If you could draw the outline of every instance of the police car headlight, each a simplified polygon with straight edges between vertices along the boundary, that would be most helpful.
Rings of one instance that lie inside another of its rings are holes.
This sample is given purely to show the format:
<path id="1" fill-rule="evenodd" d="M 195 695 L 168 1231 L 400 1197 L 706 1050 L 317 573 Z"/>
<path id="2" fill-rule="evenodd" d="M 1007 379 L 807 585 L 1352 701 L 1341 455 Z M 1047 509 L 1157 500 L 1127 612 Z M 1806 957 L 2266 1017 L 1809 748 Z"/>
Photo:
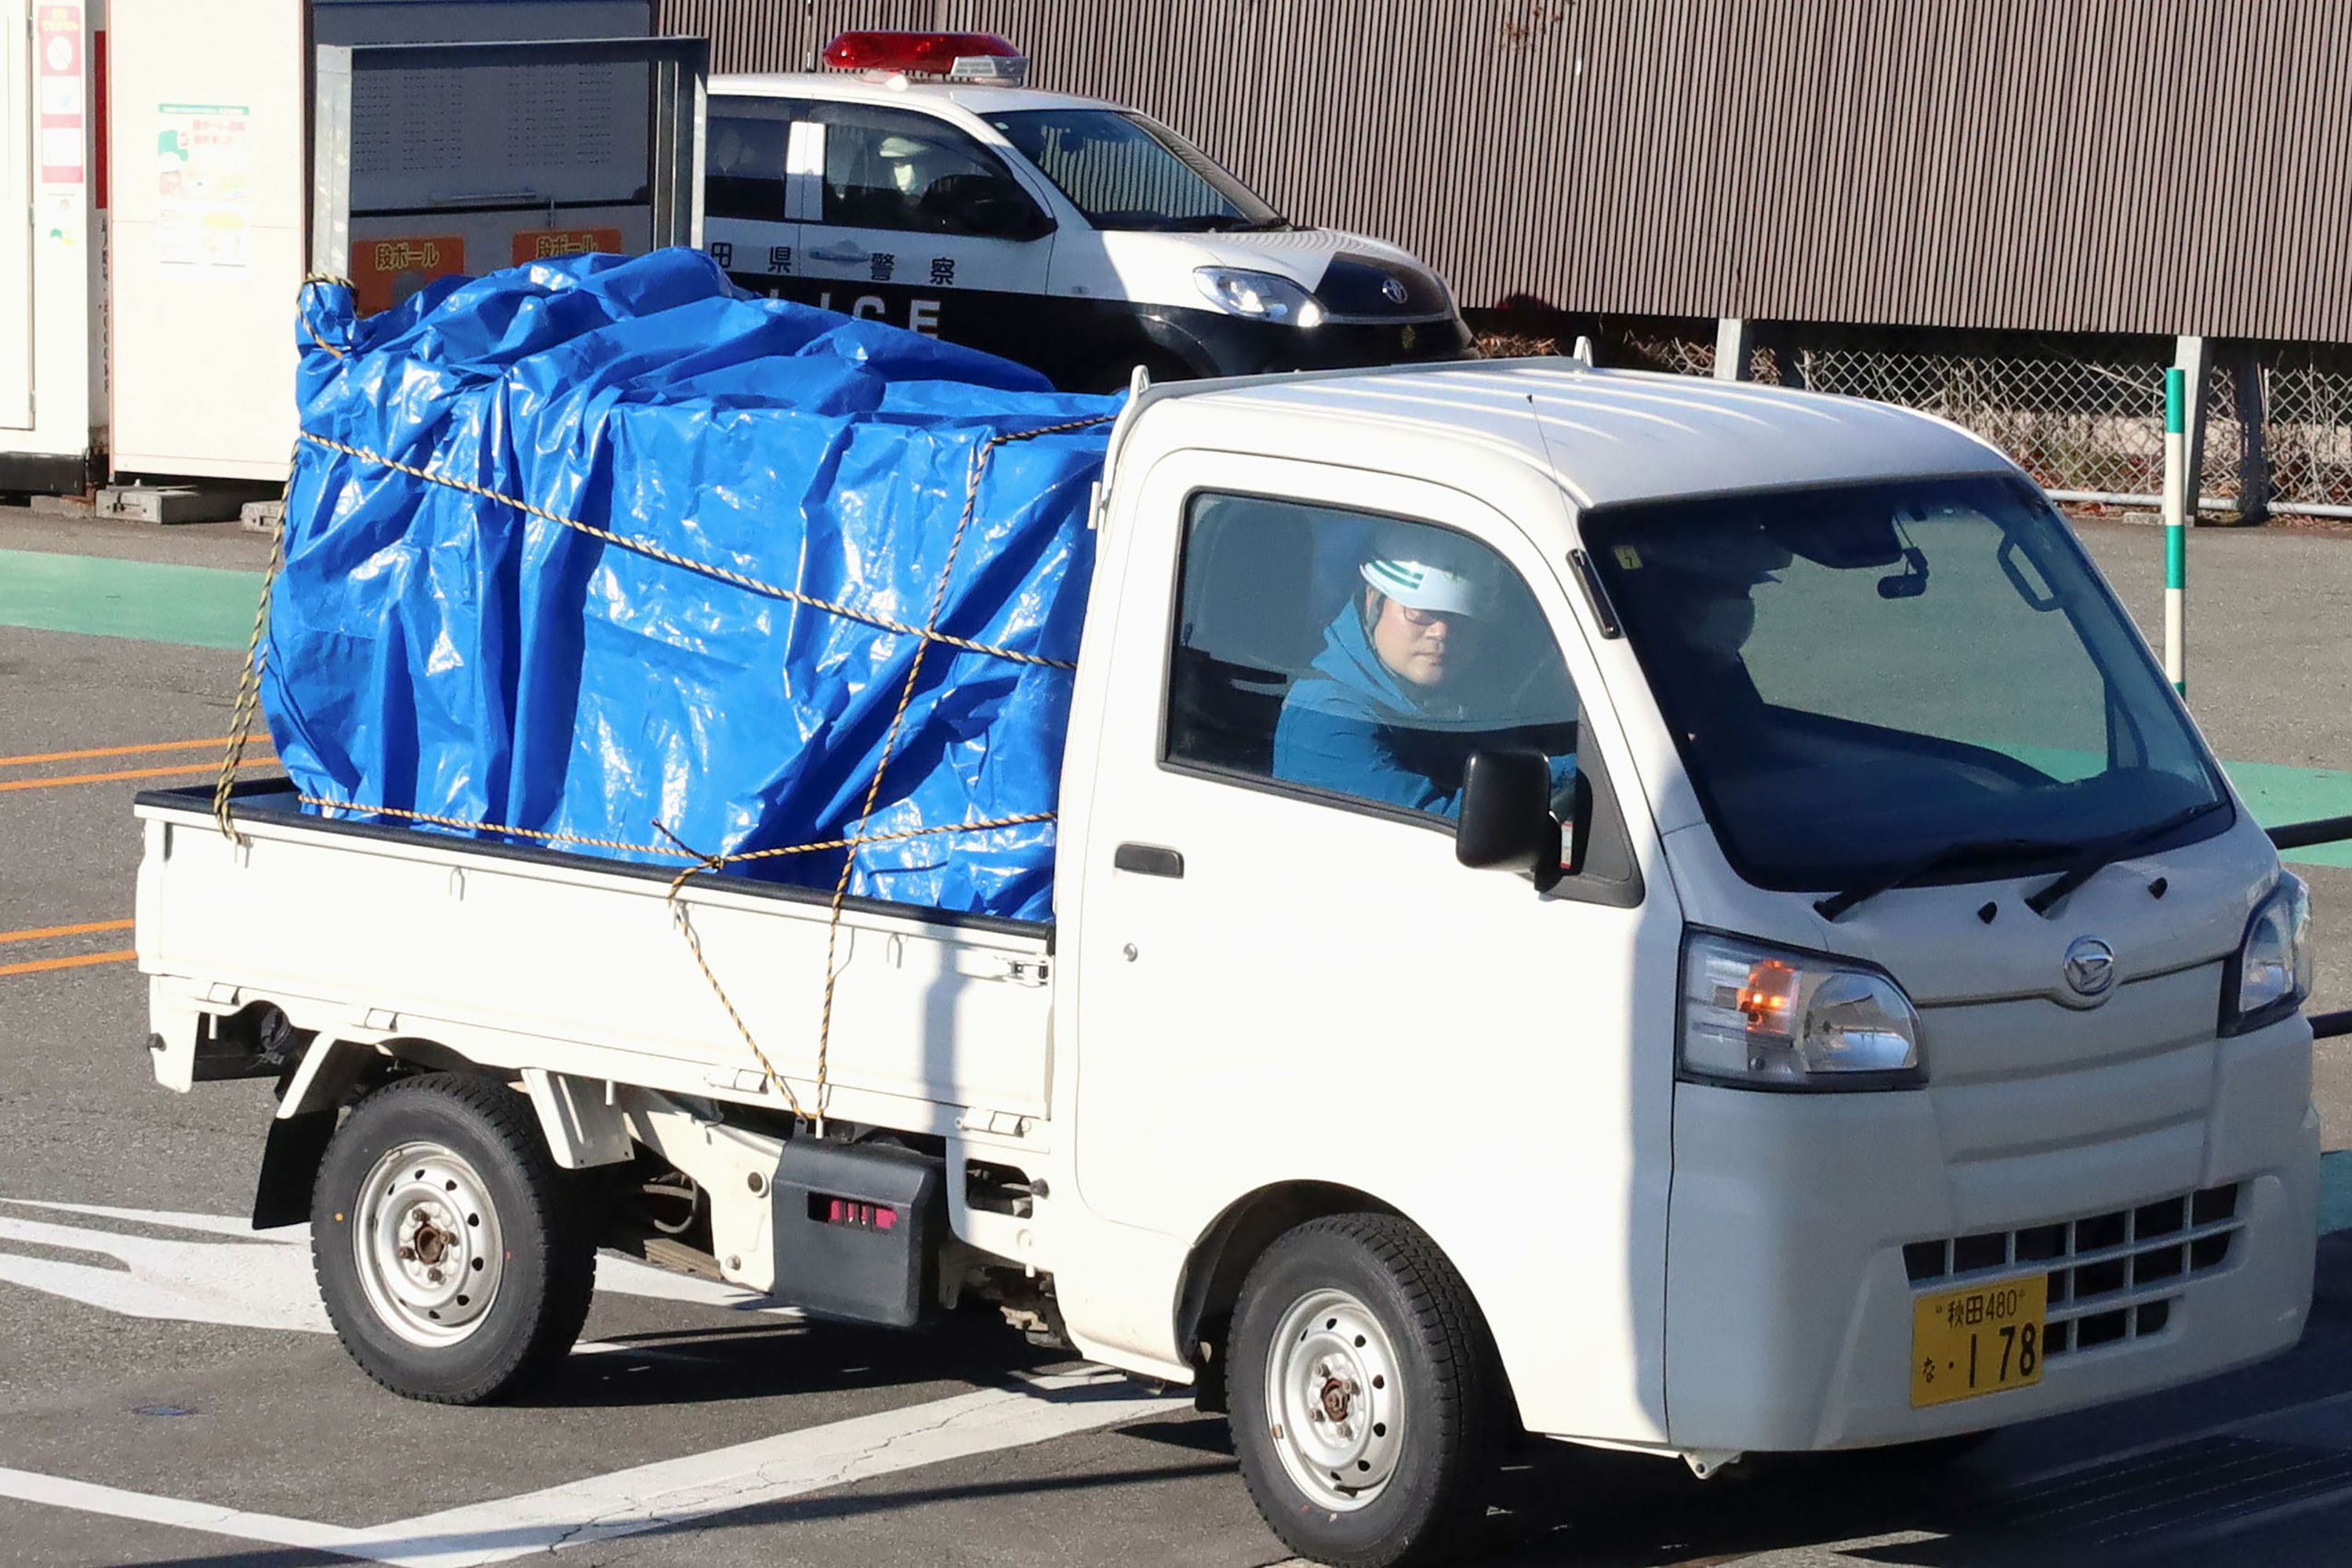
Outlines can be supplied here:
<path id="1" fill-rule="evenodd" d="M 2310 994 L 2314 984 L 2314 956 L 2308 931 L 2310 907 L 2307 886 L 2294 875 L 2283 873 L 2276 887 L 2253 911 L 2242 938 L 2241 949 L 2225 972 L 2220 1032 L 2225 1036 L 2245 1033 L 2291 1015 Z"/>
<path id="2" fill-rule="evenodd" d="M 1287 277 L 1255 270 L 1206 266 L 1194 270 L 1195 282 L 1204 296 L 1230 314 L 1305 328 L 1319 325 L 1325 317 L 1321 305 L 1307 289 Z"/>
<path id="3" fill-rule="evenodd" d="M 1796 1089 L 1831 1089 L 1909 1087 L 1924 1082 L 1916 1009 L 1890 975 L 1857 961 L 1765 946 L 1710 932 L 1692 931 L 1685 940 L 1677 1061 L 1683 1077 L 1738 1087 Z"/>

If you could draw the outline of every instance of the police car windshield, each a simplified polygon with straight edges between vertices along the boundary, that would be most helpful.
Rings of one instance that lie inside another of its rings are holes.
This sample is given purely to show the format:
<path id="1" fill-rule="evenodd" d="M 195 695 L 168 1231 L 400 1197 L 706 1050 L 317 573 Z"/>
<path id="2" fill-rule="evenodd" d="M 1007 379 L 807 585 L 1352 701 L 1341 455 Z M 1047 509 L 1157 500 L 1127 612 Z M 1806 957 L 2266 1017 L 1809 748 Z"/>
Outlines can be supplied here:
<path id="1" fill-rule="evenodd" d="M 1097 230 L 1208 231 L 1262 230 L 1289 227 L 1282 216 L 1176 132 L 1140 114 L 1104 110 L 1067 109 L 1008 112 L 989 117 L 989 122 L 1059 188 Z"/>
<path id="2" fill-rule="evenodd" d="M 1581 523 L 1591 557 L 1653 689 L 1717 839 L 1735 867 L 1751 884 L 1785 890 L 1866 889 L 1888 879 L 1964 883 L 2065 869 L 2086 846 L 2125 840 L 2172 821 L 2146 851 L 2216 836 L 2233 820 L 2214 766 L 2122 610 L 2063 520 L 2023 481 L 1987 476 L 1659 503 L 1594 510 Z"/>

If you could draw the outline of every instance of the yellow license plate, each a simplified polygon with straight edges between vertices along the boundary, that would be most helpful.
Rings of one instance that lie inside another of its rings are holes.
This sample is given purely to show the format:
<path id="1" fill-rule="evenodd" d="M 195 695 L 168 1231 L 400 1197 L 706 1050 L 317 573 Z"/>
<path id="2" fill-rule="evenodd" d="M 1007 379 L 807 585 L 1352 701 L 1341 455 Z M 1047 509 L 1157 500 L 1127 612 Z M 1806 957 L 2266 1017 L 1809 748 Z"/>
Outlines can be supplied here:
<path id="1" fill-rule="evenodd" d="M 1911 1364 L 1911 1405 L 1927 1407 L 2038 1384 L 2042 1373 L 2047 1277 L 2040 1274 L 1919 1297 L 1916 1300 Z"/>

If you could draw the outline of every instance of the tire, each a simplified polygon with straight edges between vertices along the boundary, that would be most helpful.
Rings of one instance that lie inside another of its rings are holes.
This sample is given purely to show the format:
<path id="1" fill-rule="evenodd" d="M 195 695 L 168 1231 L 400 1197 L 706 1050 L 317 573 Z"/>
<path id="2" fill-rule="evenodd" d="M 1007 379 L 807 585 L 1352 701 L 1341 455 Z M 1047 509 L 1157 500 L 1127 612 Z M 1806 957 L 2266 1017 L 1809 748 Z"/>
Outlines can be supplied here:
<path id="1" fill-rule="evenodd" d="M 1262 1515 L 1292 1552 L 1339 1568 L 1389 1568 L 1432 1563 L 1469 1547 L 1465 1531 L 1482 1514 L 1499 1421 L 1507 1405 L 1486 1331 L 1465 1286 L 1424 1232 L 1395 1215 L 1362 1213 L 1310 1220 L 1278 1237 L 1251 1269 L 1236 1303 L 1229 1362 L 1231 1419 L 1241 1472 Z"/>
<path id="2" fill-rule="evenodd" d="M 497 1080 L 466 1074 L 436 1073 L 396 1080 L 359 1100 L 329 1143 L 312 1194 L 313 1268 L 330 1319 L 347 1352 L 368 1375 L 399 1395 L 433 1403 L 470 1405 L 498 1400 L 566 1355 L 582 1329 L 593 1293 L 596 1255 L 578 1176 L 555 1165 L 526 1098 Z"/>

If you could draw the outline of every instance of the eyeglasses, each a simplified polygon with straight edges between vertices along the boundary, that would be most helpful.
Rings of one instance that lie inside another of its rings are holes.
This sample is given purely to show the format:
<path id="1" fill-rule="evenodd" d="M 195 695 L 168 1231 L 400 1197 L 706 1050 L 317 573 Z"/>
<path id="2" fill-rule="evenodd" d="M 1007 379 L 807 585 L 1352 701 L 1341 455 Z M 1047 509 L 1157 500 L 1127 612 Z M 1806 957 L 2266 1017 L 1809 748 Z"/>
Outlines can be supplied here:
<path id="1" fill-rule="evenodd" d="M 1436 623 L 1444 623 L 1451 626 L 1465 619 L 1460 614 L 1414 608 L 1399 604 L 1398 607 L 1403 618 L 1408 624 L 1416 627 L 1425 627 Z"/>

